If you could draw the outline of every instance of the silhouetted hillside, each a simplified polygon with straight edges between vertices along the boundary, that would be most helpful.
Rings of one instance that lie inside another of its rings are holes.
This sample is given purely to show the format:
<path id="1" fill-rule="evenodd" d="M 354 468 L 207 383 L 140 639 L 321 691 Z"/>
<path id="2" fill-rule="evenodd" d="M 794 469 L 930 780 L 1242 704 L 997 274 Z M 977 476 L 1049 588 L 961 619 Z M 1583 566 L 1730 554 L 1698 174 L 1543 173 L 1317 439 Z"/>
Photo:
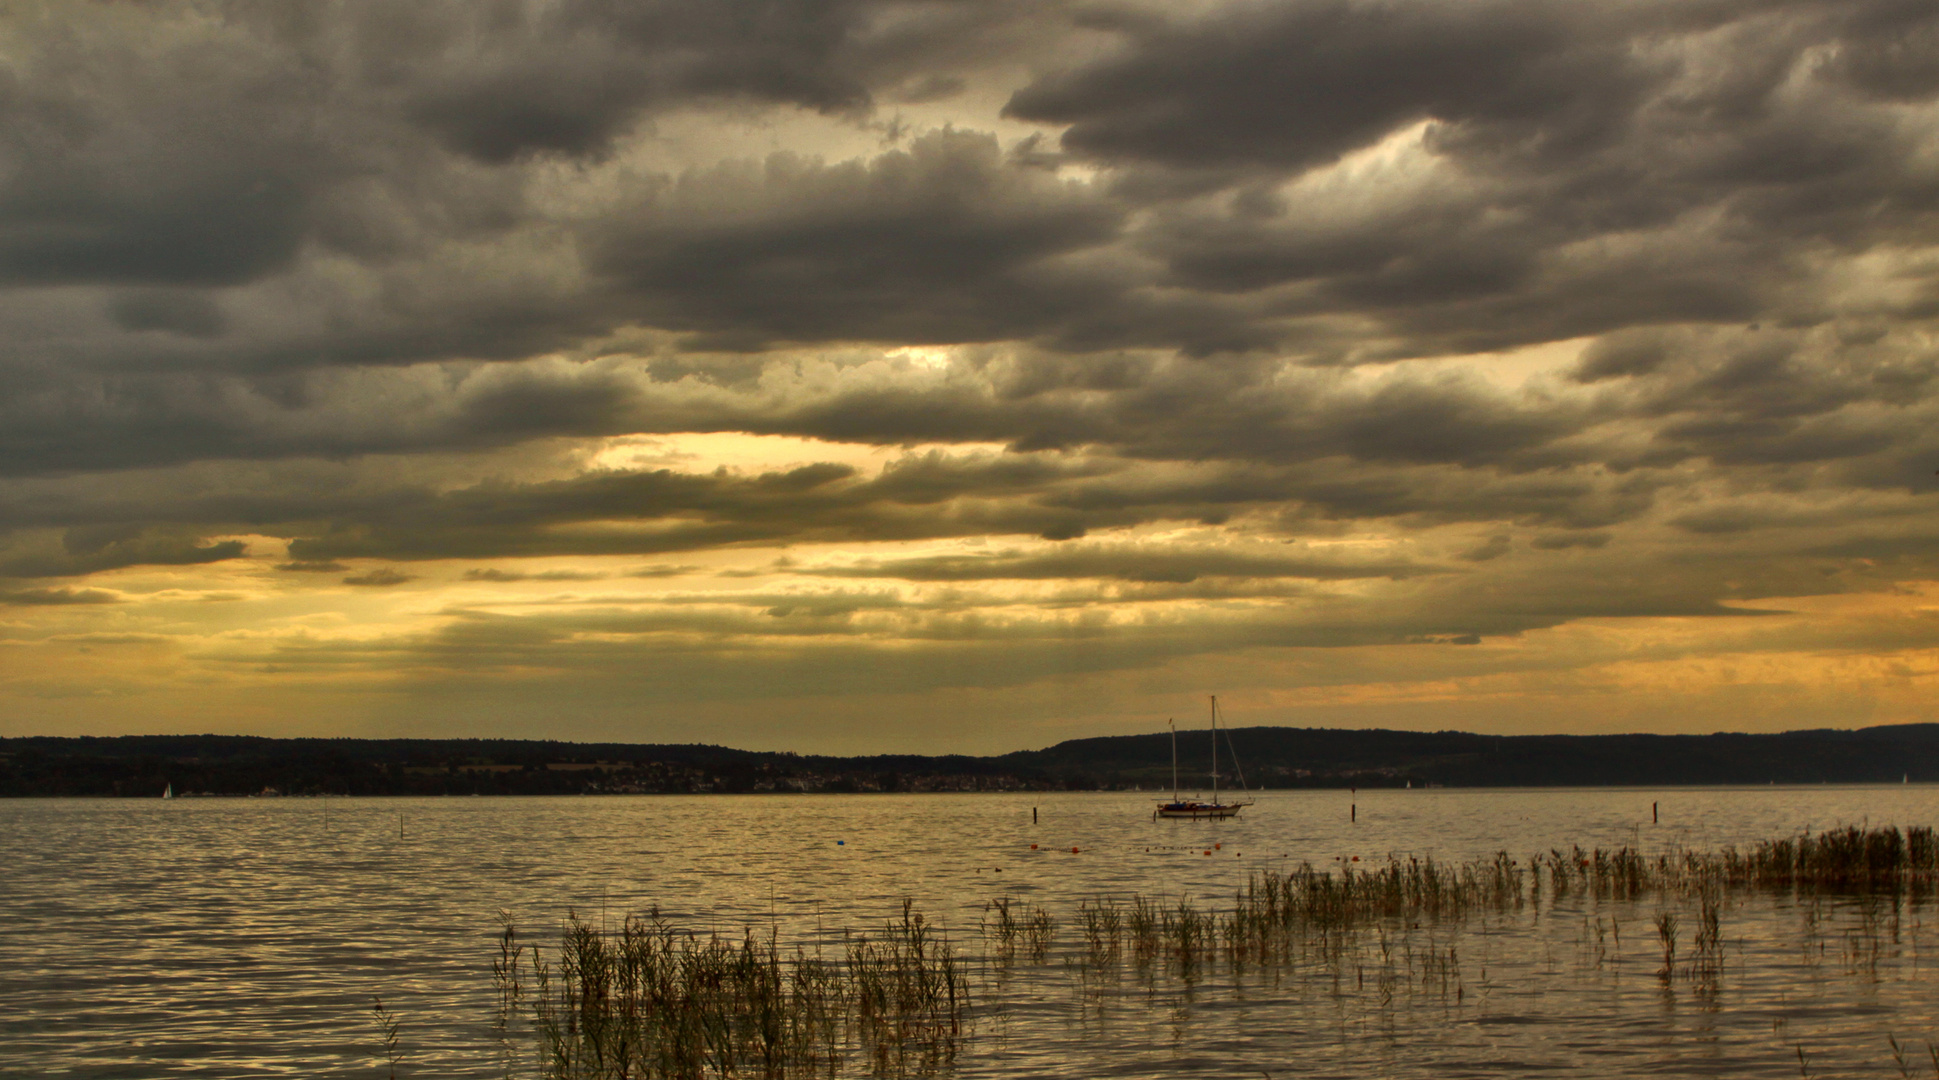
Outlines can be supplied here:
<path id="1" fill-rule="evenodd" d="M 156 796 L 167 786 L 179 794 L 545 794 L 871 791 L 951 791 L 1170 788 L 1173 745 L 1168 733 L 1072 740 L 1044 749 L 991 757 L 898 755 L 838 757 L 743 751 L 719 746 L 499 740 L 278 739 L 210 735 L 0 739 L 0 796 Z M 1470 733 L 1256 727 L 1232 731 L 1221 741 L 1222 785 L 1233 786 L 1239 771 L 1253 788 L 1420 786 L 1560 786 L 1939 781 L 1939 723 L 1842 730 L 1825 729 L 1771 734 L 1544 736 L 1489 736 Z M 1197 792 L 1209 786 L 1210 733 L 1198 730 L 1177 735 L 1181 786 Z"/>

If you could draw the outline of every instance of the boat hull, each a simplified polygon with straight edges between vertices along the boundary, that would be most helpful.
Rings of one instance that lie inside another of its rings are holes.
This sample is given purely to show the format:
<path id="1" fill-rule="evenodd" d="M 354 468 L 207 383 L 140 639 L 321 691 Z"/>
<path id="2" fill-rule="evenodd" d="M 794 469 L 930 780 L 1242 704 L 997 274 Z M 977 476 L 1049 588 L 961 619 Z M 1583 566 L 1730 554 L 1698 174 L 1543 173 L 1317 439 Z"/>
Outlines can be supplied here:
<path id="1" fill-rule="evenodd" d="M 1207 819 L 1227 819 L 1235 817 L 1246 804 L 1221 804 L 1189 803 L 1187 804 L 1160 804 L 1156 810 L 1156 815 L 1161 818 L 1188 820 Z"/>

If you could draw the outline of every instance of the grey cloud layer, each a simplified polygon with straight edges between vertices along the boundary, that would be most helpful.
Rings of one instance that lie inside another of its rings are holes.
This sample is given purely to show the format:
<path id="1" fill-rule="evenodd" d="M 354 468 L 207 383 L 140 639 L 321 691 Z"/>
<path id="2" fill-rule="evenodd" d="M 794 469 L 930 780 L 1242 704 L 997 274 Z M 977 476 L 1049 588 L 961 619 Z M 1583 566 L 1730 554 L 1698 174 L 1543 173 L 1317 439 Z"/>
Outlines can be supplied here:
<path id="1" fill-rule="evenodd" d="M 426 584 L 420 573 L 356 562 L 650 554 L 727 547 L 1040 536 L 1069 550 L 820 563 L 798 575 L 928 585 L 1084 580 L 1285 598 L 1289 582 L 1384 582 L 1400 599 L 1376 635 L 1307 622 L 1270 641 L 1449 640 L 1601 615 L 1724 613 L 1728 599 L 1862 588 L 1931 571 L 1939 432 L 1939 9 L 1902 0 L 1531 0 L 1141 4 L 751 0 L 404 5 L 349 1 L 326 7 L 209 3 L 22 8 L 0 20 L 0 568 L 12 607 L 104 604 L 119 594 L 38 582 L 134 566 L 192 566 L 240 557 L 251 534 L 289 540 L 289 575 L 391 596 Z M 542 468 L 498 477 L 481 465 L 605 435 L 746 432 L 872 444 L 997 443 L 1005 454 L 911 454 L 874 476 L 836 465 L 744 474 Z M 1263 544 L 1343 533 L 1368 524 L 1422 538 L 1424 553 L 1332 560 L 1099 542 L 1111 530 L 1223 527 Z M 1418 361 L 1593 337 L 1573 366 L 1497 383 L 1488 373 L 1526 360 Z M 473 586 L 602 579 L 596 571 L 476 568 Z"/>
<path id="2" fill-rule="evenodd" d="M 258 372 L 589 349 L 638 323 L 693 333 L 708 347 L 758 348 L 775 341 L 951 342 L 1027 338 L 1070 349 L 1142 344 L 1204 352 L 1274 347 L 1314 361 L 1499 346 L 1667 321 L 1821 321 L 1845 306 L 1826 277 L 1849 258 L 1933 235 L 1932 13 L 1901 3 L 1308 3 L 1220 5 L 1168 20 L 1010 4 L 665 2 L 633 5 L 339 5 L 325 14 L 228 5 L 125 7 L 86 21 L 13 19 L 0 127 L 0 270 L 27 294 L 0 306 L 8 380 L 35 384 L 70 369 Z M 643 173 L 619 156 L 667 113 L 721 108 L 823 111 L 862 122 L 913 78 L 988 80 L 1033 40 L 1042 74 L 1014 91 L 1010 114 L 1062 129 L 1062 153 L 1005 153 L 976 130 L 931 132 L 867 162 L 788 156 Z M 1424 123 L 1406 155 L 1329 183 L 1308 172 Z M 1932 288 L 1927 270 L 1908 264 L 1895 291 L 1915 314 Z M 1058 67 L 1055 41 L 1108 39 L 1096 59 Z M 1042 166 L 1061 159 L 1101 169 L 1091 182 L 1054 179 Z M 72 287 L 54 326 L 39 318 L 54 284 Z"/>

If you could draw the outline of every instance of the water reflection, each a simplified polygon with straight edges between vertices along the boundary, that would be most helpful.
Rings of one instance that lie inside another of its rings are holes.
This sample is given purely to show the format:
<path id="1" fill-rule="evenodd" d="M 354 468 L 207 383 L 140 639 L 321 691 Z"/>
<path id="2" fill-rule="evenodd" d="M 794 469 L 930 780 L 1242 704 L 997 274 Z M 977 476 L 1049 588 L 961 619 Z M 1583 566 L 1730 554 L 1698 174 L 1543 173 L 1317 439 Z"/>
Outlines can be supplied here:
<path id="1" fill-rule="evenodd" d="M 1679 908 L 1677 971 L 1666 981 L 1658 903 L 1574 895 L 1453 925 L 1426 923 L 1315 943 L 1283 965 L 1145 956 L 1123 936 L 1114 956 L 1095 957 L 1084 913 L 1115 899 L 1126 924 L 1133 894 L 1203 912 L 1229 905 L 1251 871 L 1402 857 L 1466 860 L 1504 849 L 1519 858 L 1560 845 L 1712 848 L 1842 823 L 1932 823 L 1939 796 L 1925 787 L 1678 791 L 1361 792 L 1352 822 L 1346 793 L 1269 793 L 1238 822 L 1152 822 L 1139 795 L 794 796 L 330 801 L 327 823 L 321 800 L 20 801 L 1 804 L 0 988 L 0 1076 L 380 1076 L 382 1046 L 370 1004 L 378 994 L 399 1018 L 400 1076 L 501 1076 L 490 966 L 500 909 L 548 937 L 570 908 L 608 928 L 654 905 L 681 928 L 738 940 L 747 928 L 826 950 L 844 928 L 888 920 L 908 896 L 974 955 L 994 991 L 953 1071 L 962 1076 L 1055 1075 L 1449 1076 L 1567 1069 L 1604 1075 L 1797 1075 L 1800 1048 L 1813 1075 L 1895 1070 L 1888 1034 L 1920 1055 L 1933 1032 L 1928 902 L 1745 896 L 1720 909 L 1711 968 L 1685 975 L 1704 916 L 1700 903 Z M 1056 924 L 1039 960 L 1028 947 L 1003 952 L 983 930 L 998 899 L 1047 913 Z"/>

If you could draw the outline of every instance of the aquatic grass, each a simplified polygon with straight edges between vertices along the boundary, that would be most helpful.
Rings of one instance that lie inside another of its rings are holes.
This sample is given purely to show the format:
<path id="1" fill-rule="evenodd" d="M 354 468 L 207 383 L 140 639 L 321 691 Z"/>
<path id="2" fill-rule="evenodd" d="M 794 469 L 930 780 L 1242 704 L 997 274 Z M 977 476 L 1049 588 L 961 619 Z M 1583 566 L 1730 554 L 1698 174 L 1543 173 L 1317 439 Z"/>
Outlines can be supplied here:
<path id="1" fill-rule="evenodd" d="M 1656 976 L 1665 983 L 1673 978 L 1678 946 L 1680 920 L 1678 914 L 1672 911 L 1662 911 L 1655 916 L 1654 921 L 1662 951 L 1663 963 Z"/>
<path id="2" fill-rule="evenodd" d="M 1117 961 L 1128 947 L 1131 963 L 1143 972 L 1162 959 L 1168 972 L 1189 983 L 1200 977 L 1205 962 L 1218 958 L 1237 970 L 1290 965 L 1304 957 L 1336 966 L 1360 934 L 1506 916 L 1524 908 L 1580 902 L 1638 902 L 1655 895 L 1664 904 L 1655 926 L 1664 957 L 1657 973 L 1665 981 L 1689 978 L 1698 989 L 1714 990 L 1724 970 L 1723 919 L 1732 895 L 1748 891 L 1787 894 L 1815 903 L 1818 897 L 1850 895 L 1874 898 L 1931 890 L 1939 858 L 1932 830 L 1850 827 L 1707 852 L 1678 849 L 1648 856 L 1634 847 L 1552 849 L 1521 861 L 1505 853 L 1459 863 L 1398 855 L 1366 866 L 1345 859 L 1323 868 L 1306 862 L 1290 869 L 1254 871 L 1225 910 L 1205 910 L 1188 899 L 1166 901 L 1141 895 L 1082 901 L 1077 912 L 1087 970 Z M 1028 920 L 1048 920 L 1041 908 L 1001 898 L 988 904 L 984 929 L 1004 962 L 1014 961 Z M 1850 971 L 1877 970 L 1877 933 L 1855 929 L 1845 947 Z M 1596 919 L 1596 964 L 1609 955 L 1601 916 Z M 1621 924 L 1612 918 L 1608 930 L 1620 950 Z"/>
<path id="3" fill-rule="evenodd" d="M 403 1057 L 399 1034 L 401 1022 L 398 1016 L 386 1007 L 380 997 L 374 997 L 372 1011 L 380 1032 L 381 1044 L 387 1065 L 389 1080 L 396 1080 L 397 1068 Z"/>
<path id="4" fill-rule="evenodd" d="M 981 963 L 966 963 L 941 929 L 905 901 L 898 916 L 864 932 L 839 931 L 840 949 L 827 961 L 748 930 L 736 939 L 678 931 L 654 913 L 607 933 L 569 917 L 554 954 L 522 942 L 508 921 L 492 968 L 499 985 L 498 1026 L 509 1044 L 520 1021 L 535 1037 L 539 1074 L 551 1080 L 924 1074 L 947 1068 L 970 1038 L 973 998 L 999 1002 L 1016 967 L 1057 959 L 1084 984 L 1100 1020 L 1119 971 L 1134 971 L 1149 992 L 1162 976 L 1190 988 L 1229 976 L 1233 986 L 1303 986 L 1395 1016 L 1395 1008 L 1467 1009 L 1489 992 L 1489 936 L 1472 937 L 1473 927 L 1510 926 L 1523 910 L 1580 927 L 1575 954 L 1579 971 L 1600 979 L 1652 968 L 1666 995 L 1684 989 L 1711 1003 L 1724 991 L 1726 926 L 1733 906 L 1755 893 L 1797 906 L 1811 964 L 1838 944 L 1849 976 L 1878 980 L 1905 905 L 1926 903 L 1939 870 L 1932 830 L 1851 827 L 1714 850 L 1556 847 L 1519 860 L 1506 852 L 1459 862 L 1398 855 L 1365 864 L 1349 859 L 1254 871 L 1225 905 L 1132 893 L 1084 899 L 1071 914 L 1072 934 L 1059 943 L 1052 911 L 1012 895 L 991 899 L 983 907 Z M 1623 921 L 1654 923 L 1654 956 L 1623 956 Z"/>
<path id="5" fill-rule="evenodd" d="M 1113 961 L 1120 955 L 1125 932 L 1126 916 L 1116 900 L 1102 898 L 1079 903 L 1078 919 L 1087 947 L 1090 962 L 1095 964 Z"/>
<path id="6" fill-rule="evenodd" d="M 694 1080 L 709 1076 L 803 1077 L 834 1074 L 850 1054 L 867 1058 L 876 1072 L 927 1072 L 952 1060 L 962 1039 L 970 997 L 967 974 L 947 936 L 906 902 L 900 916 L 873 934 L 848 934 L 840 960 L 821 960 L 748 931 L 738 940 L 680 932 L 656 913 L 627 919 L 617 933 L 605 933 L 570 913 L 553 958 L 534 945 L 525 961 L 516 945 L 516 928 L 506 925 L 495 965 L 502 1014 L 508 1017 L 521 1006 L 539 1045 L 539 1074 L 551 1080 Z"/>
<path id="7" fill-rule="evenodd" d="M 914 1064 L 926 1070 L 952 1059 L 960 1041 L 969 998 L 967 976 L 950 943 L 905 899 L 900 921 L 888 924 L 877 938 L 856 937 L 847 946 L 849 1001 L 864 1044 L 869 1048 L 879 1070 L 893 1065 L 900 1070 Z"/>
<path id="8" fill-rule="evenodd" d="M 1046 909 L 1023 900 L 1009 897 L 999 897 L 986 902 L 983 928 L 986 939 L 994 940 L 998 962 L 1012 962 L 1020 948 L 1030 960 L 1041 962 L 1045 957 L 1054 934 L 1055 923 Z"/>

